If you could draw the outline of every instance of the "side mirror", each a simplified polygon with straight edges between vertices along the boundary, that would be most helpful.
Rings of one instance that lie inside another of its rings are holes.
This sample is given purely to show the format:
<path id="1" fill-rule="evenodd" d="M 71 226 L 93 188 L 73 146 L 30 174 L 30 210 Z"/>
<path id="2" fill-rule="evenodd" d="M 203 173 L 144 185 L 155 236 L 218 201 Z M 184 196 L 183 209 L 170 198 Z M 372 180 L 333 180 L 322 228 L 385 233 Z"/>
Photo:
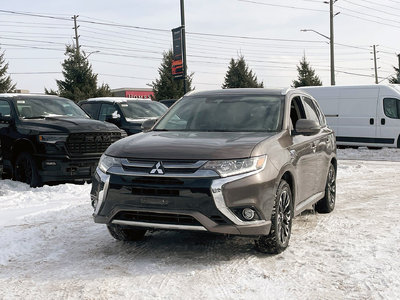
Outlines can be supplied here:
<path id="1" fill-rule="evenodd" d="M 318 133 L 321 129 L 321 127 L 319 123 L 314 120 L 304 119 L 300 119 L 296 122 L 296 126 L 295 131 L 297 134 L 308 135 L 313 135 Z"/>
<path id="2" fill-rule="evenodd" d="M 0 114 L 0 123 L 7 124 L 11 124 L 12 122 L 12 117 L 10 116 L 4 116 Z"/>
<path id="3" fill-rule="evenodd" d="M 144 121 L 141 126 L 142 131 L 147 132 L 145 131 L 149 131 L 154 125 L 157 121 L 159 119 L 149 119 L 145 121 Z"/>
<path id="4" fill-rule="evenodd" d="M 106 122 L 112 123 L 116 125 L 120 124 L 120 122 L 121 118 L 119 116 L 111 115 L 107 115 L 105 119 Z"/>

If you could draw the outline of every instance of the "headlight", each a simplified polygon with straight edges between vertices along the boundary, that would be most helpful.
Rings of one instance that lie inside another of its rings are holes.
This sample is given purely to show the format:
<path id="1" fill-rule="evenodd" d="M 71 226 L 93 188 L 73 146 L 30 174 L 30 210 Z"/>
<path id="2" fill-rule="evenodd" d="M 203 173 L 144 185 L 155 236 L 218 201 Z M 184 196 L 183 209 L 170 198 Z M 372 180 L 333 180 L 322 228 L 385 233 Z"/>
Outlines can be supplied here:
<path id="1" fill-rule="evenodd" d="M 217 172 L 221 177 L 225 177 L 240 174 L 254 171 L 262 169 L 265 165 L 267 157 L 265 155 L 261 156 L 244 159 L 228 160 L 223 160 L 211 161 L 207 162 L 202 168 L 203 169 L 213 170 Z"/>
<path id="2" fill-rule="evenodd" d="M 120 158 L 117 158 L 105 155 L 106 154 L 103 154 L 100 159 L 98 165 L 99 169 L 103 172 L 106 173 L 111 167 L 116 166 L 121 166 Z"/>
<path id="3" fill-rule="evenodd" d="M 68 135 L 56 134 L 47 134 L 43 135 L 39 135 L 39 137 L 38 137 L 40 142 L 48 143 L 65 142 L 66 142 Z"/>

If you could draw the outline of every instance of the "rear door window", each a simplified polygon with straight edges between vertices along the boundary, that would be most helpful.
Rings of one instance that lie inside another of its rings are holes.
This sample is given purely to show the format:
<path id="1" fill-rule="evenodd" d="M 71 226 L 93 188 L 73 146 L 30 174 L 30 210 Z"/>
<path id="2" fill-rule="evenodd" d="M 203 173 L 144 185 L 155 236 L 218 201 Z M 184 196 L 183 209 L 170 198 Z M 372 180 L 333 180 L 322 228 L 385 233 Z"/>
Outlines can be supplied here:
<path id="1" fill-rule="evenodd" d="M 80 106 L 92 117 L 92 118 L 97 119 L 98 114 L 99 110 L 101 104 L 99 103 L 85 103 Z"/>
<path id="2" fill-rule="evenodd" d="M 394 119 L 400 119 L 400 100 L 395 98 L 384 98 L 383 100 L 384 114 L 388 117 Z"/>

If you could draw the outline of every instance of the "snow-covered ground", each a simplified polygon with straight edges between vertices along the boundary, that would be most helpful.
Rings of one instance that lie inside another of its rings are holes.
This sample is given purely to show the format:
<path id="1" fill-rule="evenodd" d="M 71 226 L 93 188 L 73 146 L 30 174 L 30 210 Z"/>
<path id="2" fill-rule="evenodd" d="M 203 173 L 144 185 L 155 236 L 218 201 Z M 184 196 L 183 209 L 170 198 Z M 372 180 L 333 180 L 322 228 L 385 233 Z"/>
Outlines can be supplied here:
<path id="1" fill-rule="evenodd" d="M 260 254 L 254 249 L 252 240 L 248 238 L 219 236 L 203 233 L 159 231 L 149 234 L 144 242 L 130 244 L 114 241 L 103 226 L 92 222 L 89 192 L 91 185 L 73 185 L 69 184 L 32 189 L 23 184 L 7 180 L 0 180 L 0 299 L 240 299 L 396 299 L 400 297 L 400 173 L 400 150 L 391 149 L 375 150 L 360 149 L 356 150 L 339 150 L 339 157 L 337 206 L 333 213 L 325 215 L 308 211 L 295 219 L 290 246 L 284 253 L 275 256 Z"/>

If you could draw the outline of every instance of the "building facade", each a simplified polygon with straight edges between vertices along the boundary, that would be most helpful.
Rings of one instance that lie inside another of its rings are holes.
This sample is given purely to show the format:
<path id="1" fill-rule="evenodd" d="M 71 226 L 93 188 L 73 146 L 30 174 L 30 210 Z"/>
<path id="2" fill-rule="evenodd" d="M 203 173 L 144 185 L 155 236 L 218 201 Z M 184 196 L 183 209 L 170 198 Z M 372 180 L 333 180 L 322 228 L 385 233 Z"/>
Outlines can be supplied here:
<path id="1" fill-rule="evenodd" d="M 113 89 L 111 90 L 113 98 L 114 97 L 118 97 L 135 98 L 146 99 L 150 99 L 154 98 L 154 93 L 152 89 L 150 88 L 120 88 L 118 89 Z"/>

